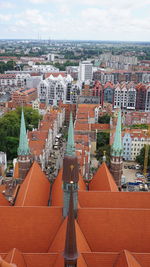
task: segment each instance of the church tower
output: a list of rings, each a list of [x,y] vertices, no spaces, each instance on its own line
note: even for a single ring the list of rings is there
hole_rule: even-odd
[[[114,142],[112,145],[111,150],[111,157],[110,166],[110,170],[113,176],[118,187],[120,188],[121,184],[122,168],[123,161],[122,158],[122,151],[123,153],[122,144],[121,127],[121,109],[118,114],[118,118],[117,123],[115,135]]]
[[[75,224],[74,211],[73,194],[72,183],[70,183],[70,199],[69,204],[68,219],[67,223],[66,238],[65,242],[64,257],[64,267],[77,267],[77,262],[78,254],[77,250],[76,235]]]
[[[70,182],[72,183],[72,187],[73,193],[72,191],[73,196],[74,208],[74,212],[75,218],[77,215],[77,209],[78,195],[78,191],[79,171],[77,158],[75,154],[74,134],[74,133],[72,113],[71,111],[70,116],[70,118],[68,134],[68,138],[66,150],[63,163],[63,173],[62,177],[63,183],[63,196],[64,200],[63,211],[63,215],[65,218],[68,214],[69,206],[70,194],[71,186]]]
[[[18,151],[18,155],[19,173],[19,178],[23,180],[25,177],[30,168],[31,164],[30,156],[30,152],[28,144],[26,129],[24,115],[23,109],[22,108],[21,120],[20,135]]]

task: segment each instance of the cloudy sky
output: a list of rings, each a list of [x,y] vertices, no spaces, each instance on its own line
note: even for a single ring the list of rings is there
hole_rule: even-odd
[[[0,0],[0,31],[1,35],[0,38],[31,38],[36,39],[40,36],[43,39],[67,39],[90,40],[109,40],[150,41],[150,0],[74,0],[76,1],[68,0]]]

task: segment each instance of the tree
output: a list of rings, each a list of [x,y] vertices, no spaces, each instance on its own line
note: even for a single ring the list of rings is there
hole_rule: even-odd
[[[110,116],[107,114],[104,115],[99,117],[98,119],[98,123],[104,124],[107,123],[105,124],[110,123]]]
[[[143,167],[144,167],[144,163],[145,151],[145,147],[144,147],[140,150],[140,154],[136,157],[136,162],[138,163]],[[149,149],[148,162],[148,166],[150,166],[150,146]]]
[[[110,156],[110,152],[109,137],[109,133],[101,132],[97,134],[97,145],[96,156],[97,160],[102,161],[103,156],[104,152],[105,150],[106,152],[106,159],[109,164]]]
[[[13,111],[9,112],[5,114],[1,119],[0,117],[0,137],[1,135],[0,144],[0,151],[6,152],[8,160],[10,160],[17,156],[17,150],[19,143],[20,126],[21,116],[21,109],[20,107]],[[38,123],[41,118],[37,110],[33,110],[32,108],[28,107],[24,107],[24,111],[26,124],[26,129],[31,130],[38,127]]]
[[[109,144],[109,133],[101,132],[99,133],[97,133],[97,149],[98,149],[104,146]]]

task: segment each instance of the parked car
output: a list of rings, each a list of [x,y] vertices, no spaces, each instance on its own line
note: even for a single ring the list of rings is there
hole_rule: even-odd
[[[126,165],[123,167],[126,169],[129,167]]]
[[[136,168],[135,165],[131,165],[132,169],[135,169]]]
[[[144,175],[140,174],[136,174],[136,177],[139,178],[144,179],[145,178]]]
[[[138,165],[135,165],[135,169],[138,170],[141,168],[140,165],[136,164]]]
[[[132,169],[131,165],[128,165],[128,168],[131,169]]]

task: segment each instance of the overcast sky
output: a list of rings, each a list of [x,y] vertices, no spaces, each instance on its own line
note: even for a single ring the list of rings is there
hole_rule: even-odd
[[[7,0],[0,0],[0,38],[30,38],[37,39],[39,36],[43,39],[67,39],[90,40],[107,40],[140,41],[150,41],[150,0],[73,0]]]

